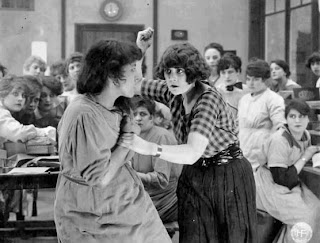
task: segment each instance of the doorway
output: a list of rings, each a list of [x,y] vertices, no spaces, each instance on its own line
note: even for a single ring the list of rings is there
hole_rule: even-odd
[[[125,41],[129,41],[135,43],[138,32],[144,29],[144,25],[133,25],[111,24],[75,24],[75,50],[85,54],[89,49],[92,45],[101,40],[110,38]]]

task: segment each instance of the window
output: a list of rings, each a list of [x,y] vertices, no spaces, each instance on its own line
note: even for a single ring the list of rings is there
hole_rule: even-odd
[[[264,15],[265,27],[265,59],[269,62],[273,59],[281,59],[285,60],[289,63],[291,72],[291,78],[302,85],[313,86],[312,83],[311,77],[307,75],[308,72],[304,65],[307,58],[313,51],[312,34],[312,1],[300,0],[265,0],[265,11]]]
[[[0,10],[18,10],[33,11],[34,9],[34,0],[0,0]]]
[[[318,0],[249,0],[250,14],[249,39],[249,58],[254,57],[262,58],[269,62],[274,59],[282,59],[289,63],[291,74],[291,79],[305,87],[315,87],[315,83],[317,79],[305,66],[305,62],[309,55],[314,51],[318,51],[320,45],[319,30],[319,7]]]

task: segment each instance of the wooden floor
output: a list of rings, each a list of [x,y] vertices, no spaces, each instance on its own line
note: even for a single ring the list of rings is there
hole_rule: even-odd
[[[53,220],[53,214],[54,194],[54,190],[56,189],[40,189],[39,191],[37,203],[38,215],[37,217],[27,217],[26,220]],[[50,243],[57,242],[57,238],[55,237],[36,237],[34,238],[25,239],[17,238],[7,238],[4,243]],[[173,243],[178,243],[179,241],[179,234],[180,233],[176,232],[172,240]],[[13,220],[15,216],[14,214],[11,214],[9,220]]]
[[[26,220],[53,220],[53,211],[54,197],[54,193],[55,189],[54,188],[52,189],[39,189],[37,204],[38,216],[36,217],[26,217],[25,221]],[[57,238],[55,237],[49,236],[51,237],[38,237],[25,239],[17,238],[7,238],[4,243],[42,243],[42,242],[46,243],[50,243],[57,242]],[[15,215],[14,214],[10,214],[10,216],[9,220],[13,220],[15,219]]]

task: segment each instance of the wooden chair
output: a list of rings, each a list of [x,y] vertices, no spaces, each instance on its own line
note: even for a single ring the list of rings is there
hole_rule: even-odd
[[[273,242],[274,239],[280,230],[282,226],[282,222],[274,218],[266,212],[261,210],[257,209],[258,229],[258,234],[259,243],[269,243]]]

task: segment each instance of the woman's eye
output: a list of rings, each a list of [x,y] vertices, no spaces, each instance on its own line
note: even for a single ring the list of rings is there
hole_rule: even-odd
[[[165,72],[166,74],[170,74],[171,72],[171,70],[170,69],[166,69]]]
[[[181,74],[184,73],[184,69],[179,69],[178,68],[177,73]]]

